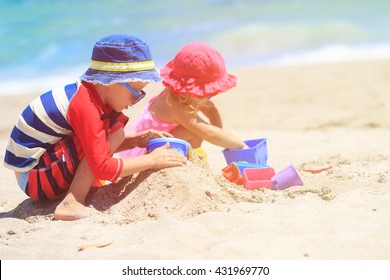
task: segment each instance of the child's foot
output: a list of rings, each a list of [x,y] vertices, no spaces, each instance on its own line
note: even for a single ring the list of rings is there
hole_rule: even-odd
[[[70,221],[77,220],[88,217],[88,209],[82,204],[73,198],[69,198],[68,195],[56,208],[54,212],[54,219],[57,220],[61,220]]]

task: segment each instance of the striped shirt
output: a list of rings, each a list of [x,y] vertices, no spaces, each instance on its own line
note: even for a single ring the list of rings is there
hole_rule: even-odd
[[[80,141],[82,151],[80,156],[85,155],[93,173],[99,179],[109,180],[113,182],[116,181],[123,167],[122,159],[112,158],[109,145],[104,128],[104,116],[108,116],[112,111],[104,105],[99,95],[91,84],[83,84],[79,81],[77,82],[45,93],[33,101],[22,113],[12,131],[6,150],[4,162],[4,166],[18,172],[22,172],[29,171],[37,165],[41,156],[56,143],[71,133],[75,133]]]

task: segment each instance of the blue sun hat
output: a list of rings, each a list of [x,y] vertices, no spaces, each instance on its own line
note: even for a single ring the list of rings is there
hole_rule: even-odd
[[[157,83],[161,81],[161,78],[155,67],[154,61],[152,57],[150,49],[147,43],[133,36],[122,34],[114,34],[103,37],[95,43],[93,50],[89,69],[80,77],[81,80],[92,83],[99,83],[105,85],[122,82],[132,82],[136,81]]]

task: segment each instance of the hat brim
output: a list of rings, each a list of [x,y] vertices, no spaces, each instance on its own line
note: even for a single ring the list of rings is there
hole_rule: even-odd
[[[212,81],[206,81],[190,77],[186,78],[180,77],[176,77],[174,71],[174,61],[170,61],[160,70],[160,74],[163,79],[162,83],[174,93],[172,94],[191,96],[199,98],[210,97],[214,96],[218,94],[226,91],[236,86],[237,78],[236,76],[226,73],[221,77],[216,80]]]
[[[105,85],[109,85],[115,83],[127,82],[131,82],[135,81],[157,83],[162,81],[162,80],[159,74],[155,69],[138,71],[130,72],[110,72],[91,69],[90,68],[79,78],[83,81],[93,83],[97,83]]]

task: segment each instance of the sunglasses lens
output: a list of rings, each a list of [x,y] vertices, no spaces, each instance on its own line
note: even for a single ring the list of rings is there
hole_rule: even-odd
[[[136,97],[133,101],[132,104],[133,105],[137,103],[142,99],[145,97],[146,93],[142,90],[139,92],[129,85],[130,84],[125,83],[121,83],[121,84],[133,93]]]
[[[132,103],[132,105],[136,104],[137,103],[144,98],[146,94],[145,92],[141,90],[141,91],[140,93]]]

